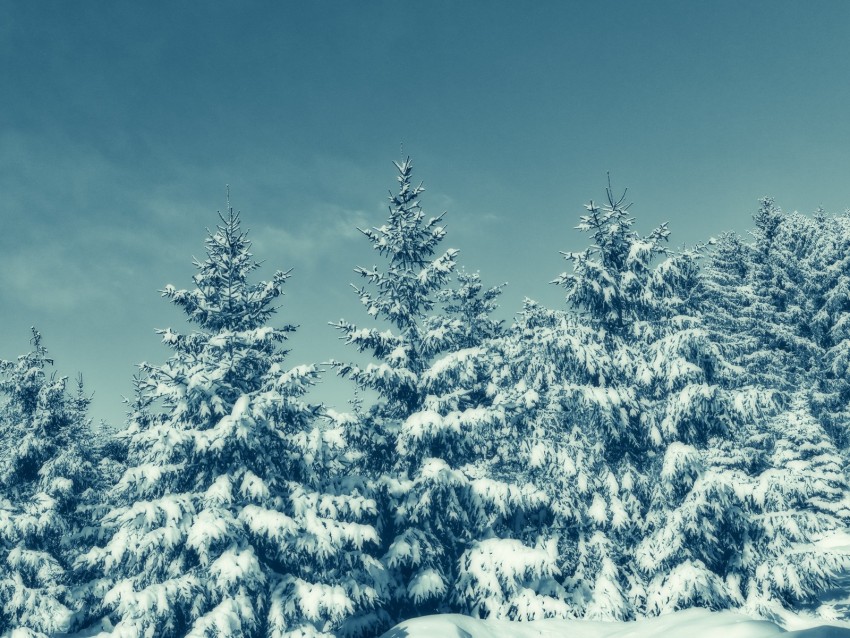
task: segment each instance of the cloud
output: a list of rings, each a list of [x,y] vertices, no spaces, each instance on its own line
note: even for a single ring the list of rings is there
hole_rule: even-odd
[[[66,249],[60,246],[53,245],[42,247],[31,247],[12,255],[6,255],[3,260],[3,266],[0,270],[0,299],[4,305],[8,303],[23,304],[38,310],[55,311],[63,311],[70,310],[82,304],[90,304],[102,297],[103,289],[97,285],[96,278]]]
[[[375,218],[364,210],[348,209],[334,204],[326,203],[314,207],[300,222],[288,225],[272,223],[265,223],[254,228],[251,233],[254,251],[261,256],[279,255],[290,262],[315,266],[325,255],[337,250],[341,244],[348,243],[361,237],[361,233],[356,229],[370,226],[370,218]]]
[[[131,158],[115,157],[92,146],[66,138],[54,139],[36,132],[0,132],[0,205],[7,231],[0,236],[0,306],[14,302],[35,308],[67,311],[85,304],[130,301],[127,288],[147,289],[155,275],[154,289],[170,281],[188,281],[192,256],[203,257],[205,229],[216,227],[216,212],[225,210],[225,184],[231,184],[233,206],[243,212],[243,228],[249,229],[256,257],[274,268],[315,268],[331,255],[350,255],[352,264],[361,262],[370,249],[358,229],[381,225],[387,217],[386,190],[394,187],[391,172],[375,173],[345,158],[317,155],[298,161],[283,156],[255,158],[211,158],[207,164],[178,163],[164,156],[142,165]],[[455,210],[456,204],[449,196],[427,192],[424,201],[426,214],[437,215],[448,208],[447,220],[451,228],[476,227]]]

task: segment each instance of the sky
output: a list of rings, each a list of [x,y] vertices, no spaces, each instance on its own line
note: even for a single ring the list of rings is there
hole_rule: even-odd
[[[158,295],[166,284],[190,288],[194,257],[204,257],[203,239],[225,205],[226,184],[264,266],[258,277],[293,268],[276,322],[300,325],[290,344],[292,365],[353,357],[328,322],[344,318],[363,326],[371,323],[350,287],[356,267],[381,261],[357,228],[382,225],[396,174],[391,161],[411,155],[416,179],[424,181],[423,207],[428,214],[446,213],[446,246],[460,249],[460,263],[490,284],[508,282],[500,310],[509,320],[528,296],[555,307],[564,302],[562,292],[547,283],[568,267],[558,251],[583,249],[587,240],[574,228],[586,202],[604,197],[608,171],[616,189],[628,188],[639,230],[669,221],[673,247],[702,241],[728,230],[746,233],[760,197],[770,194],[784,210],[841,212],[850,206],[850,3],[785,1],[450,1],[172,2],[0,0],[0,359],[12,359],[29,350],[30,325],[38,327],[61,375],[82,375],[93,400],[91,417],[120,427],[137,363],[161,363],[168,355],[154,329],[191,330],[179,310]],[[344,408],[350,387],[329,375],[311,398]]]

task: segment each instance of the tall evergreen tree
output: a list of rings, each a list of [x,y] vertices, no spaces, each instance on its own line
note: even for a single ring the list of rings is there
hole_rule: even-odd
[[[733,604],[725,579],[736,569],[735,558],[745,539],[746,518],[737,505],[731,475],[707,463],[710,451],[724,439],[737,437],[736,426],[755,420],[769,398],[736,380],[735,371],[702,323],[696,303],[703,294],[697,261],[699,249],[672,253],[663,246],[670,233],[663,224],[644,237],[633,230],[634,222],[623,197],[616,198],[609,185],[606,206],[591,203],[578,228],[592,235],[592,246],[583,252],[566,254],[573,268],[554,281],[566,288],[569,307],[593,330],[609,364],[594,396],[603,396],[620,409],[597,411],[610,417],[598,421],[593,435],[617,500],[607,498],[608,507],[620,503],[620,526],[598,529],[597,540],[607,535],[610,540],[596,546],[617,548],[602,573],[611,574],[602,590],[610,602],[601,614],[625,618],[636,613],[657,613],[694,605],[724,607]]]
[[[604,471],[593,475],[608,478],[600,486],[597,507],[601,511],[619,513],[616,517],[608,515],[593,520],[580,546],[585,552],[589,551],[587,539],[594,539],[601,557],[596,559],[599,594],[592,593],[587,616],[629,618],[642,609],[644,592],[629,555],[642,531],[650,494],[649,478],[652,473],[653,446],[659,443],[659,432],[649,417],[649,404],[639,382],[640,364],[648,343],[658,336],[659,301],[654,292],[653,260],[666,252],[664,244],[670,234],[663,224],[644,237],[633,230],[634,220],[629,213],[624,194],[618,199],[608,185],[606,206],[591,202],[576,229],[590,234],[592,245],[581,252],[564,253],[573,268],[552,281],[565,289],[569,310],[595,334],[594,342],[606,361],[597,381],[598,389],[588,393],[593,418],[591,435]],[[579,560],[579,574],[586,574],[588,558]]]
[[[846,379],[848,343],[846,314],[850,307],[850,272],[846,253],[850,245],[850,224],[847,216],[829,217],[821,210],[813,216],[783,213],[770,198],[764,198],[754,218],[753,241],[746,243],[731,235],[722,237],[706,269],[706,287],[711,290],[704,308],[708,326],[722,342],[731,359],[757,383],[789,395],[803,388],[807,389],[812,412],[821,422],[840,449],[847,452],[850,394]]]
[[[344,320],[334,324],[346,342],[378,360],[365,366],[337,363],[338,373],[351,379],[359,388],[376,392],[379,400],[350,428],[367,453],[361,470],[369,476],[386,513],[381,528],[385,564],[390,575],[389,608],[395,620],[443,610],[463,610],[467,602],[454,595],[460,557],[470,543],[484,536],[503,514],[493,505],[491,483],[482,464],[493,444],[492,435],[503,415],[499,409],[491,409],[486,390],[489,364],[482,343],[499,331],[498,323],[488,318],[500,289],[483,290],[477,275],[459,274],[457,289],[448,287],[455,270],[457,250],[438,251],[446,232],[440,216],[427,219],[419,201],[424,187],[412,183],[412,164],[409,159],[396,164],[399,189],[390,195],[389,217],[383,226],[362,231],[387,266],[355,269],[368,283],[356,291],[368,314],[384,325],[362,329]]]
[[[754,432],[763,426],[763,418],[777,409],[773,393],[756,385],[725,357],[722,349],[704,323],[699,304],[706,294],[697,261],[703,251],[699,248],[670,256],[656,267],[651,288],[658,307],[652,338],[645,340],[640,360],[639,385],[652,441],[648,454],[656,453],[647,519],[646,535],[636,550],[636,562],[647,581],[646,608],[649,613],[660,613],[697,605],[718,609],[741,604],[740,583],[746,571],[753,515],[738,488],[738,475],[723,462],[729,441],[737,449],[752,448]]]
[[[812,217],[782,213],[770,198],[764,198],[754,218],[755,226],[750,244],[729,236],[722,237],[704,278],[711,293],[705,296],[703,309],[707,323],[740,370],[739,376],[773,391],[784,407],[776,414],[764,420],[752,433],[748,450],[758,463],[731,462],[740,452],[730,448],[721,462],[732,469],[748,514],[749,526],[737,597],[755,612],[773,618],[784,609],[810,604],[834,583],[836,572],[846,568],[841,555],[820,549],[817,540],[846,527],[847,483],[838,455],[847,421],[842,395],[845,388],[841,366],[846,280],[843,248],[850,244],[850,235],[842,231],[842,218],[828,218],[821,210]]]
[[[644,333],[654,326],[647,321],[655,300],[648,294],[653,275],[649,263],[668,233],[663,226],[644,238],[631,231],[632,219],[610,190],[607,208],[591,203],[578,228],[592,233],[594,244],[583,252],[565,254],[574,267],[553,282],[565,286],[570,307],[565,311],[546,310],[530,300],[509,333],[491,345],[489,357],[497,363],[493,373],[493,403],[505,409],[502,441],[493,471],[507,474],[537,498],[538,509],[519,519],[526,527],[514,526],[512,537],[502,540],[504,563],[495,557],[497,544],[489,540],[485,546],[494,556],[488,564],[471,554],[464,578],[491,595],[480,603],[491,613],[516,617],[575,616],[624,619],[633,617],[640,609],[643,591],[634,567],[629,563],[629,551],[639,538],[647,501],[647,464],[642,456],[649,438],[636,385],[637,362]]]
[[[770,198],[763,198],[754,218],[751,277],[753,303],[750,309],[750,333],[756,336],[759,349],[749,355],[746,361],[748,368],[764,385],[788,391],[800,386],[808,377],[819,355],[817,344],[812,333],[812,305],[806,289],[812,273],[808,269],[813,252],[817,250],[817,230],[802,216],[784,214]]]
[[[368,556],[368,548],[378,540],[373,525],[375,502],[357,493],[347,493],[327,474],[338,437],[317,421],[318,411],[302,399],[318,376],[315,366],[284,367],[286,351],[279,346],[295,328],[267,326],[289,274],[277,271],[270,280],[251,284],[248,278],[258,267],[250,252],[250,243],[231,207],[206,240],[207,259],[195,262],[194,290],[179,290],[169,284],[161,294],[184,311],[197,330],[185,335],[169,329],[158,331],[173,354],[162,366],[142,364],[141,396],[129,427],[127,470],[110,494],[113,508],[103,519],[109,542],[87,554],[86,563],[112,583],[104,602],[119,636],[317,636],[370,634],[375,629],[380,565]]]
[[[809,270],[805,294],[813,301],[815,306],[810,325],[821,347],[825,352],[825,356],[817,356],[811,402],[813,411],[846,459],[850,458],[850,373],[850,214],[846,214],[831,218],[819,213],[813,221],[815,226],[820,229],[820,239],[812,255],[813,266]]]
[[[90,489],[95,473],[93,460],[86,450],[90,440],[90,424],[86,414],[89,401],[83,392],[81,381],[76,395],[68,391],[66,378],[48,372],[52,364],[39,332],[32,329],[33,350],[14,361],[0,361],[0,395],[3,401],[0,411],[0,570],[0,626],[3,637],[15,629],[15,636],[45,636],[74,629],[79,609],[72,564],[79,551],[79,539],[85,521],[79,507],[91,498]]]

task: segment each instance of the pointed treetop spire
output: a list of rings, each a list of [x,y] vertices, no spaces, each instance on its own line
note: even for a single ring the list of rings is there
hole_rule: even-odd
[[[47,365],[53,365],[54,363],[53,359],[47,357],[47,349],[42,344],[42,336],[40,332],[36,327],[32,326],[31,329],[31,335],[30,342],[34,349],[33,356]]]

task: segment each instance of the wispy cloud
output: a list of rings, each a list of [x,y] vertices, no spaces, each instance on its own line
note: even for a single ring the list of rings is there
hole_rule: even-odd
[[[6,255],[3,260],[3,266],[0,270],[0,298],[7,303],[23,303],[38,310],[57,311],[70,310],[82,304],[90,304],[102,297],[103,289],[98,286],[95,279],[69,251],[55,245],[46,247],[34,247],[13,255]]]
[[[243,210],[243,226],[249,229],[257,257],[275,267],[315,268],[326,255],[347,251],[361,235],[356,229],[381,224],[386,209],[379,187],[365,184],[363,169],[347,161],[325,156],[311,157],[299,164],[287,158],[255,160],[255,165],[212,160],[208,166],[167,164],[168,181],[162,181],[162,175],[141,174],[136,166],[114,160],[91,146],[65,140],[58,154],[38,133],[8,133],[0,134],[0,169],[5,175],[0,207],[6,232],[0,234],[0,304],[17,304],[41,310],[68,311],[96,302],[101,304],[128,294],[122,287],[140,286],[139,277],[149,278],[152,265],[163,271],[166,264],[175,283],[189,279],[191,256],[203,256],[204,229],[217,224],[216,211],[225,209],[225,184],[232,183],[234,208]],[[180,271],[175,262],[186,265]]]
[[[360,237],[361,233],[356,229],[369,226],[374,215],[362,210],[351,210],[332,204],[323,204],[314,208],[305,216],[305,220],[295,224],[285,225],[265,223],[251,231],[255,252],[260,255],[280,257],[291,262],[313,266],[324,256],[339,249],[341,244],[348,243]]]

